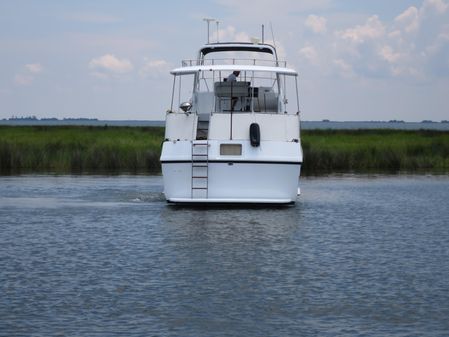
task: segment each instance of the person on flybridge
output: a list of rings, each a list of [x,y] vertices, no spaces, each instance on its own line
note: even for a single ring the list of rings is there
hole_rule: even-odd
[[[240,71],[234,71],[226,78],[226,82],[236,82],[238,77],[240,73]],[[231,110],[233,111],[236,104],[238,100],[238,98],[236,97],[232,97],[231,100]]]
[[[234,71],[227,77],[226,81],[229,82],[236,82],[237,80],[238,75],[239,77],[240,71]]]

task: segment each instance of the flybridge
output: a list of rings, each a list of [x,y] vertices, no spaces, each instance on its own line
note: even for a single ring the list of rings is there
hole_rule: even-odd
[[[200,66],[229,65],[249,65],[256,66],[279,67],[287,68],[287,61],[280,61],[277,56],[276,49],[272,46],[268,44],[252,43],[248,43],[242,42],[238,43],[234,42],[228,42],[226,43],[216,43],[204,45],[199,51],[197,59],[182,60],[182,67]],[[226,58],[206,58],[206,55],[213,53],[221,53],[229,53]],[[263,54],[272,55],[268,59],[263,57]]]
[[[195,111],[201,115],[205,113],[235,111],[274,113],[287,113],[288,100],[286,96],[287,88],[296,93],[297,108],[295,114],[299,113],[298,87],[297,82],[298,73],[293,69],[287,67],[285,61],[278,61],[276,50],[272,45],[263,43],[231,42],[221,42],[204,44],[200,49],[196,60],[183,60],[181,67],[173,69],[171,73],[174,77],[170,110],[172,112],[175,101],[175,93],[178,97],[178,106],[188,102],[190,112]],[[221,83],[226,81],[229,74],[237,71],[239,75],[237,83]],[[191,86],[182,85],[188,77],[184,75],[192,75],[189,81],[193,81],[193,92]],[[182,112],[188,105],[183,105]],[[224,86],[230,90],[223,90]]]

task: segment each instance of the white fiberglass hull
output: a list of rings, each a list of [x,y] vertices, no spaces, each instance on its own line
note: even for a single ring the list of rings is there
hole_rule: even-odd
[[[214,149],[219,147],[219,142],[209,142],[209,156],[203,161],[208,166],[201,172],[196,173],[192,169],[191,152],[188,152],[192,142],[165,142],[161,158],[164,186],[164,193],[168,202],[179,203],[255,203],[286,204],[295,203],[298,192],[298,183],[302,158],[301,146],[297,143],[286,143],[276,144],[272,142],[262,143],[259,149],[250,148],[249,142],[241,142],[247,156],[231,157],[218,155]],[[192,178],[192,176],[205,178]]]

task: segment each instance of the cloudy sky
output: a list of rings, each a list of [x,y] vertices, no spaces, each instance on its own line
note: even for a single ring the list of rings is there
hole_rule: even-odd
[[[376,0],[371,1],[349,0],[211,0],[205,1],[83,0],[71,1],[49,0],[0,0],[0,118],[34,115],[38,117],[83,117],[105,119],[162,120],[170,103],[171,80],[169,70],[180,65],[182,59],[194,58],[198,49],[206,40],[205,16],[220,20],[220,41],[247,41],[252,37],[260,37],[260,25],[265,23],[266,33],[271,40],[270,21],[273,28],[275,41],[282,58],[299,71],[302,116],[304,120],[384,120],[397,119],[412,121],[449,119],[449,0]],[[211,27],[211,41],[216,38],[216,27],[214,23]]]

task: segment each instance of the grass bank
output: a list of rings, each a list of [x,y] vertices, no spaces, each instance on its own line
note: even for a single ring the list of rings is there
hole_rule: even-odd
[[[38,126],[22,127],[0,126],[0,174],[39,172],[74,173],[160,173],[159,155],[164,135],[164,128],[150,127],[91,127],[69,126]],[[307,175],[334,172],[449,172],[449,132],[444,131],[406,130],[302,130],[302,141],[304,152],[304,164],[301,172]]]
[[[324,172],[399,172],[403,171],[412,172],[449,172],[449,132],[445,131],[417,130],[389,130],[385,129],[375,130],[306,130],[302,132],[302,141],[304,153],[304,173],[309,174]]]
[[[159,159],[161,142],[164,134],[164,129],[155,127],[92,127],[70,126],[41,126],[19,127],[2,127],[0,129],[0,172],[4,174],[15,173],[40,172],[75,173],[118,173],[159,172],[160,168]]]

